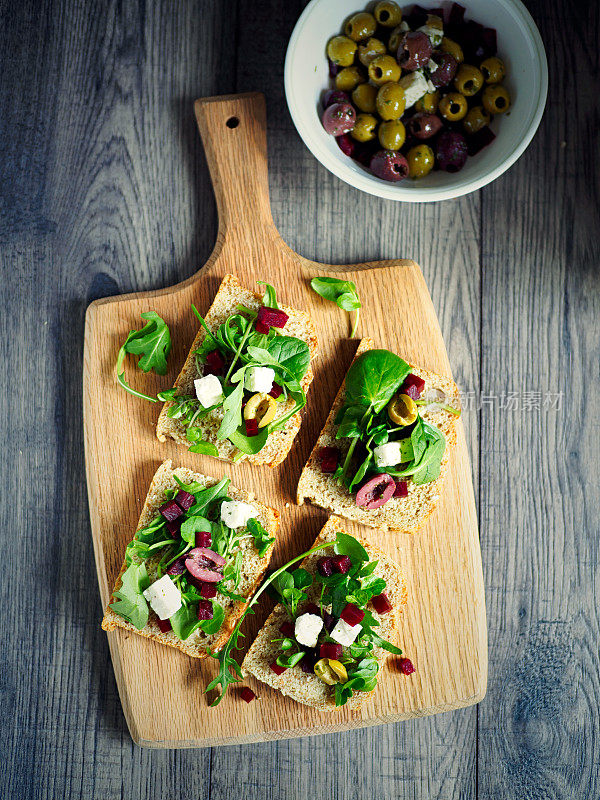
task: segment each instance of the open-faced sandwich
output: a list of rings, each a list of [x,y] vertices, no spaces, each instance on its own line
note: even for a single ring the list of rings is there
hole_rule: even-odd
[[[376,687],[382,666],[389,653],[402,654],[396,644],[398,620],[406,600],[405,583],[399,566],[384,553],[363,539],[349,535],[343,529],[343,520],[332,516],[323,528],[311,549],[298,568],[280,572],[272,583],[281,600],[259,632],[242,663],[242,670],[301,703],[330,712],[343,705],[355,710],[367,700]]]
[[[456,440],[456,422],[460,414],[460,400],[457,388],[452,380],[411,365],[392,352],[373,348],[373,340],[363,339],[318,440],[301,475],[298,486],[298,504],[307,499],[344,517],[375,528],[394,531],[413,532],[421,526],[432,511],[438,499],[450,449]]]
[[[207,658],[207,647],[216,652],[226,643],[233,628],[244,612],[269,563],[279,522],[278,512],[254,499],[252,495],[231,486],[228,478],[217,481],[183,468],[172,469],[171,461],[166,461],[159,468],[152,481],[134,537],[126,547],[124,563],[102,622],[105,631],[120,627],[179,649],[193,657]]]
[[[306,395],[313,376],[310,361],[317,355],[317,339],[314,324],[306,312],[278,305],[274,288],[267,284],[264,297],[242,287],[234,275],[226,275],[205,318],[199,317],[201,327],[173,389],[160,394],[159,398],[166,401],[157,423],[157,435],[160,442],[170,437],[194,452],[206,453],[230,461],[248,460],[254,464],[278,465],[285,459],[301,424],[300,411],[306,403]]]

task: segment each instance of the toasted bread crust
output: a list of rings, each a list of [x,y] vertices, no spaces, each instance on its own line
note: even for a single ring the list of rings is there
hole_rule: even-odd
[[[336,440],[336,430],[335,419],[345,400],[345,381],[338,392],[326,422],[299,479],[297,494],[297,501],[301,506],[306,499],[341,516],[371,527],[392,532],[414,533],[422,526],[433,511],[438,501],[444,478],[456,439],[456,428],[457,416],[447,411],[441,410],[421,412],[422,418],[442,431],[446,439],[446,447],[442,462],[440,476],[432,482],[418,486],[408,481],[408,497],[392,499],[379,509],[367,510],[356,505],[354,497],[329,474],[322,473],[318,456],[321,447],[332,446],[341,450],[343,458],[348,447],[347,440]],[[425,380],[425,391],[439,389],[444,392],[450,405],[460,409],[460,397],[455,383],[450,379],[411,365],[411,371]],[[361,340],[355,358],[365,351],[375,348],[372,339],[366,338]]]

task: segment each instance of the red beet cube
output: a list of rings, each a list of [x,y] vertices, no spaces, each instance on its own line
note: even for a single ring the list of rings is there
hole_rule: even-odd
[[[400,480],[402,481],[396,481],[396,487],[394,492],[393,497],[404,497],[408,496],[408,485],[407,481]]]
[[[157,623],[159,628],[161,632],[167,632],[171,630],[172,628],[171,624],[169,619],[163,620],[157,618]]]
[[[199,600],[198,615],[198,619],[203,620],[208,620],[213,619],[213,607],[211,601],[207,599]]]
[[[256,419],[247,419],[245,421],[246,435],[250,437],[257,435],[259,431],[258,422]]]
[[[320,557],[317,562],[317,569],[320,574],[325,577],[328,577],[332,575],[334,570],[333,563],[333,559],[330,557]]]
[[[179,537],[181,524],[183,520],[181,518],[173,521],[166,521],[166,528],[168,532],[173,538]]]
[[[214,582],[202,582],[201,586],[200,591],[201,596],[206,599],[210,599],[214,598],[217,594],[217,584]]]
[[[463,23],[465,11],[466,9],[458,3],[454,2],[451,7],[449,15],[448,23],[454,25],[458,25]]]
[[[295,638],[295,628],[293,624],[289,621],[285,621],[279,628],[280,632],[287,638]]]
[[[195,548],[210,548],[212,541],[211,532],[199,531],[195,535]]]
[[[389,613],[393,607],[385,593],[380,593],[382,594],[372,597],[371,601],[374,608],[377,613],[382,614]]]
[[[270,392],[269,393],[270,396],[276,399],[277,398],[282,394],[283,390],[283,389],[280,385],[275,382],[273,382],[272,388]]]
[[[185,511],[189,509],[195,502],[195,497],[190,493],[181,489],[174,498],[176,503]]]
[[[183,515],[183,510],[174,499],[168,501],[159,508],[160,514],[168,521],[173,521]]]
[[[339,450],[334,447],[322,447],[319,451],[318,457],[319,457],[322,472],[326,474],[330,474],[336,471],[339,461]]]
[[[320,658],[327,658],[337,660],[341,657],[343,649],[342,645],[337,643],[325,643],[320,645]]]
[[[405,380],[400,390],[401,393],[406,394],[414,400],[418,400],[425,386],[425,381],[420,377],[412,373],[410,373]]]
[[[225,364],[225,360],[219,350],[213,350],[206,355],[206,360],[204,370],[204,374],[218,374],[222,373]]]
[[[352,603],[348,603],[344,608],[340,616],[348,625],[353,626],[362,622],[365,616],[365,612]]]
[[[274,660],[274,662],[270,664],[270,668],[278,675],[280,675],[284,672],[285,672],[287,668],[279,666]]]
[[[409,675],[415,672],[415,668],[410,659],[406,658],[401,658],[399,662],[399,667],[401,672],[406,675]]]
[[[309,613],[315,615],[320,616],[320,608],[314,603],[308,603],[304,608],[304,612],[302,613]]]
[[[280,329],[284,327],[290,317],[281,310],[263,306],[258,309],[257,324],[263,325],[269,328],[274,327]]]
[[[256,698],[255,693],[248,687],[243,687],[240,692],[240,697],[247,703],[249,703]]]
[[[255,324],[255,329],[258,333],[263,334],[268,334],[270,329],[269,326],[257,321]]]
[[[349,570],[352,565],[351,559],[346,555],[337,555],[331,558],[334,571],[342,574],[346,574]]]
[[[168,575],[175,576],[183,574],[186,572],[185,562],[186,558],[184,555],[175,561],[170,565],[166,571]]]

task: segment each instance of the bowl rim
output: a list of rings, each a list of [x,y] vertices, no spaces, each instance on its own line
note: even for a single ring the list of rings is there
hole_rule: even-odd
[[[341,174],[336,168],[337,162],[318,139],[312,125],[306,124],[302,117],[292,73],[292,63],[299,40],[316,6],[329,0],[311,0],[300,16],[294,28],[287,47],[284,70],[284,90],[289,111],[297,131],[304,143],[317,160],[338,178],[350,185],[372,195],[396,201],[422,203],[456,198],[475,191],[495,180],[513,165],[528,147],[540,124],[545,108],[548,89],[548,69],[546,53],[540,33],[529,11],[520,0],[494,0],[500,5],[516,13],[536,52],[539,72],[539,83],[537,99],[526,122],[518,146],[497,166],[477,179],[465,179],[449,187],[406,189],[402,185],[388,183],[367,173],[350,172],[343,170]]]

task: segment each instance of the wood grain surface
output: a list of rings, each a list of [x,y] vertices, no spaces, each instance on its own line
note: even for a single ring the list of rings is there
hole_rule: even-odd
[[[403,797],[412,800],[591,798],[600,797],[598,643],[600,488],[598,481],[598,393],[589,388],[598,379],[600,174],[597,147],[599,6],[595,3],[525,0],[543,35],[550,69],[549,102],[539,132],[521,159],[497,181],[469,198],[413,207],[366,196],[337,180],[312,158],[294,131],[283,98],[283,61],[288,37],[305,2],[191,0],[86,4],[72,0],[1,0],[0,5],[0,245],[5,313],[0,315],[0,351],[18,379],[2,381],[0,406],[6,449],[2,479],[2,616],[0,795],[4,798],[231,800],[303,798],[318,780],[333,800]],[[490,639],[488,694],[480,706],[396,724],[316,737],[197,751],[153,751],[133,745],[122,713],[101,618],[84,480],[81,377],[84,312],[91,299],[167,286],[191,276],[210,255],[217,233],[216,208],[193,113],[195,97],[256,90],[267,95],[270,198],[276,226],[292,249],[317,261],[341,263],[407,256],[420,263],[440,322],[454,375],[462,387],[479,397],[463,415],[478,501]],[[492,394],[509,382],[517,390],[563,391],[562,412],[503,410]]]
[[[309,279],[328,270],[355,282],[363,304],[360,329],[380,346],[394,349],[412,363],[450,377],[450,367],[435,312],[419,267],[411,260],[354,265],[345,270],[309,261],[291,251],[278,234],[271,217],[268,196],[265,99],[260,93],[197,100],[194,106],[216,196],[219,219],[218,241],[207,263],[195,276],[176,287],[95,301],[87,310],[84,349],[84,423],[90,514],[102,604],[107,604],[154,470],[164,457],[220,479],[224,475],[282,513],[273,565],[285,562],[309,547],[328,517],[324,510],[294,504],[298,479],[355,352],[358,340],[348,340],[349,317],[310,290]],[[420,533],[412,536],[370,531],[350,523],[346,526],[377,543],[403,566],[410,599],[401,617],[400,642],[418,669],[414,679],[406,681],[391,658],[374,696],[358,713],[343,709],[329,715],[300,705],[276,691],[248,679],[263,702],[244,705],[235,689],[213,710],[201,692],[218,671],[215,661],[200,662],[120,629],[107,634],[122,702],[133,740],[148,747],[199,747],[310,735],[378,724],[454,709],[480,701],[485,693],[487,674],[487,637],[479,541],[470,467],[461,422],[439,503]],[[146,393],[171,387],[199,327],[190,304],[206,314],[224,274],[235,273],[243,285],[254,288],[260,278],[276,286],[281,303],[309,311],[316,326],[320,352],[313,364],[314,378],[302,424],[288,458],[277,468],[227,464],[156,440],[155,426],[160,407],[128,395],[115,383],[114,362],[118,347],[144,310],[152,309],[165,318],[175,340],[167,376],[143,379]],[[244,625],[247,640],[240,659],[273,605],[268,603]]]

